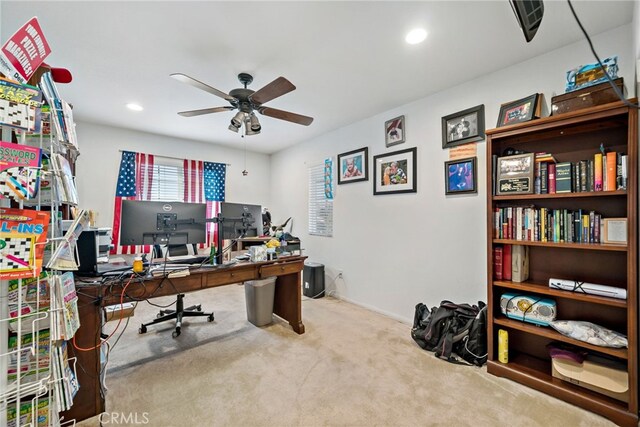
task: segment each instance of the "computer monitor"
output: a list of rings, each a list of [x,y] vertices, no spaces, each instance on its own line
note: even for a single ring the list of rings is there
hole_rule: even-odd
[[[182,245],[206,242],[206,204],[196,203],[125,200],[123,200],[122,205],[122,211],[120,235],[120,245],[150,245],[154,244],[171,245]]]
[[[221,215],[224,220],[222,228],[222,233],[223,239],[235,239],[239,237],[254,237],[262,235],[262,209],[260,205],[256,205],[237,203],[222,202],[220,211]],[[240,220],[244,218],[244,222]]]

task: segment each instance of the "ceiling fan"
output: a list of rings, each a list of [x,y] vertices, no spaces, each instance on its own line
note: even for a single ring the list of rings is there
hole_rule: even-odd
[[[227,94],[195,79],[182,73],[176,73],[169,75],[179,81],[190,85],[227,100],[232,105],[179,112],[178,114],[184,117],[190,117],[238,109],[239,110],[231,120],[229,130],[237,132],[244,123],[246,135],[260,134],[261,126],[255,113],[256,111],[263,115],[307,126],[312,123],[314,118],[286,111],[264,106],[265,103],[292,91],[297,88],[284,77],[279,77],[256,92],[246,87],[253,81],[253,77],[246,73],[239,73],[238,78],[245,88],[233,89]]]

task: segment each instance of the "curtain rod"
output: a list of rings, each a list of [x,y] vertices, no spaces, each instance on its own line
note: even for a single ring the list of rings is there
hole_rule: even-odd
[[[156,157],[160,157],[168,159],[181,160],[193,160],[191,159],[187,159],[169,156],[160,155],[152,154],[152,155]],[[120,152],[129,151],[127,152],[131,152],[133,151],[119,149],[118,151]],[[227,166],[231,166],[231,164],[227,163],[223,163]],[[213,163],[220,163],[218,162],[210,162]]]

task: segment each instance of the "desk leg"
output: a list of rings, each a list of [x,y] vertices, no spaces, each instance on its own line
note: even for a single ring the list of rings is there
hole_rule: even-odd
[[[105,403],[100,393],[100,348],[88,351],[80,351],[74,348],[70,340],[68,346],[69,357],[77,357],[76,369],[77,377],[80,387],[74,399],[74,403],[70,410],[61,413],[66,421],[73,419],[80,421],[102,413],[105,409]],[[75,336],[77,345],[82,348],[88,348],[98,345],[100,341],[99,334],[101,326],[101,307],[96,302],[99,295],[99,287],[83,287],[78,294],[78,305],[81,325]]]
[[[274,314],[288,321],[296,333],[301,334],[305,333],[305,328],[302,322],[301,309],[301,272],[294,273],[277,277],[275,289],[274,304]]]

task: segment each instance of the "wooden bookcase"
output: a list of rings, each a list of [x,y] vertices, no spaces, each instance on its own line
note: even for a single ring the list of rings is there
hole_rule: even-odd
[[[619,101],[578,111],[499,128],[487,130],[487,242],[488,324],[488,373],[513,380],[606,417],[620,425],[637,426],[638,420],[638,322],[637,182],[638,111]],[[554,155],[558,162],[577,161],[593,158],[601,143],[609,151],[623,152],[628,155],[628,182],[626,190],[552,194],[536,194],[492,195],[493,173],[492,154],[501,157],[506,147],[533,153],[545,151]],[[599,212],[603,218],[627,217],[627,245],[561,243],[496,239],[494,233],[494,209],[498,207],[531,205],[553,209],[580,209]],[[552,377],[551,361],[546,345],[552,342],[567,343],[596,355],[612,357],[626,365],[629,378],[629,402],[623,402]],[[602,347],[575,340],[560,334],[550,327],[544,327],[507,318],[500,311],[500,297],[508,291],[552,299],[557,303],[557,319],[589,321],[625,334],[628,339],[628,348],[621,349]],[[493,248],[504,243],[529,246],[529,280],[521,283],[493,279]],[[626,288],[627,300],[552,289],[548,286],[548,278],[561,278]],[[509,335],[509,361],[505,365],[498,360],[498,329],[505,329]]]

